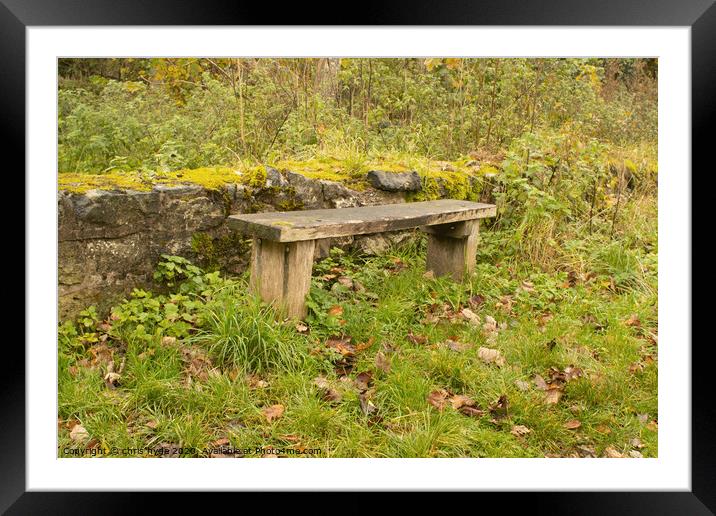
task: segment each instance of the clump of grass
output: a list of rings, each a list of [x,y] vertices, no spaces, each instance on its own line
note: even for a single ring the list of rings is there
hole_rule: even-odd
[[[206,347],[216,362],[224,367],[235,367],[249,372],[254,371],[260,373],[273,370],[293,370],[302,368],[307,356],[306,339],[296,334],[295,328],[277,322],[274,309],[253,296],[224,294],[221,298],[207,306],[203,316],[205,322],[203,327],[190,341]]]

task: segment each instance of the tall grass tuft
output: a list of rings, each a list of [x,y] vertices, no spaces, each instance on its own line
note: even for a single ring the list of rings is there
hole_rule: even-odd
[[[205,323],[201,331],[191,339],[206,346],[215,361],[225,367],[233,367],[249,372],[265,372],[271,370],[299,370],[304,364],[307,357],[307,349],[303,337],[297,334],[294,329],[275,320],[275,312],[271,307],[250,296],[240,296],[233,299],[227,298],[207,308],[204,316]]]

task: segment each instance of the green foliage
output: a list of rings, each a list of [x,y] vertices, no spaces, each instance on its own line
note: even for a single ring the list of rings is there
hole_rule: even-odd
[[[194,279],[204,272],[198,267],[194,265],[187,259],[179,256],[170,256],[163,253],[162,257],[164,260],[160,261],[153,276],[154,280],[163,283],[172,288],[178,282],[185,280]]]
[[[151,59],[60,59],[58,101],[59,171],[99,173],[134,170],[170,170],[294,159],[343,152],[348,176],[363,174],[366,158],[394,151],[452,160],[471,154],[494,165],[515,139],[545,129],[568,135],[573,140],[597,139],[619,146],[656,138],[656,61],[651,59],[379,59],[353,58],[331,59],[237,59],[155,58]]]

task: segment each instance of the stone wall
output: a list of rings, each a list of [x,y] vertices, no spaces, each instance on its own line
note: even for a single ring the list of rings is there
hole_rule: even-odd
[[[250,252],[248,240],[230,231],[225,223],[229,214],[293,209],[336,208],[405,202],[407,193],[384,191],[373,187],[359,192],[335,182],[309,179],[299,174],[290,172],[281,173],[269,168],[265,185],[261,189],[231,184],[219,190],[208,190],[198,185],[156,186],[150,191],[96,190],[83,193],[58,192],[59,288],[59,317],[64,321],[93,303],[101,313],[136,287],[152,287],[152,274],[161,254],[181,255],[199,262],[210,262],[231,273],[238,273],[246,269]],[[380,253],[390,245],[407,237],[408,232],[342,238],[332,242],[322,242],[317,247],[317,257],[325,255],[331,245],[357,246],[365,253]]]

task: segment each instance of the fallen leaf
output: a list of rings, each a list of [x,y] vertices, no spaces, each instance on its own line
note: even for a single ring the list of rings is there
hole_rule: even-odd
[[[632,450],[628,452],[628,455],[632,458],[643,458],[643,456],[640,452],[635,450]]]
[[[565,380],[568,381],[582,377],[584,375],[583,370],[579,368],[572,365],[570,365],[564,369]]]
[[[384,353],[379,351],[375,357],[375,364],[376,368],[382,371],[387,374],[390,370],[390,362],[386,357]]]
[[[330,337],[326,342],[326,346],[330,348],[334,349],[344,356],[353,356],[356,350],[354,346],[350,344],[351,338],[349,337]]]
[[[177,341],[176,337],[170,336],[166,336],[162,338],[161,343],[164,346],[171,346],[175,345]]]
[[[262,411],[268,422],[272,422],[275,418],[276,419],[280,418],[283,414],[285,409],[283,405],[278,404],[267,407],[262,410]]]
[[[113,372],[108,372],[104,377],[105,384],[108,388],[115,389],[119,385],[119,381],[121,378],[121,374]]]
[[[485,322],[483,325],[483,330],[489,333],[498,331],[497,330],[497,322],[492,316],[488,315],[486,316],[485,317]]]
[[[267,381],[263,380],[256,375],[252,374],[246,377],[246,381],[250,389],[265,388],[269,386],[269,384]]]
[[[362,393],[359,397],[359,401],[361,409],[364,415],[369,416],[377,412],[377,408],[369,398],[369,391]]]
[[[525,291],[528,292],[535,292],[534,284],[528,281],[523,281],[520,288]]]
[[[449,349],[456,352],[462,352],[468,349],[471,345],[464,343],[462,343],[449,339],[442,343]]]
[[[155,420],[151,420],[147,422],[146,421],[145,426],[151,429],[156,429],[158,425],[158,422]]]
[[[569,421],[568,421],[563,425],[565,429],[573,430],[578,428],[581,427],[581,422],[577,420],[571,420]]]
[[[478,357],[484,362],[488,364],[494,363],[496,365],[500,367],[505,366],[505,359],[497,349],[486,348],[481,346],[478,350]]]
[[[538,390],[546,391],[548,389],[548,385],[547,384],[541,375],[535,375],[533,379],[533,381],[535,385]]]
[[[356,352],[363,351],[369,348],[373,345],[375,341],[375,337],[371,336],[366,342],[358,343],[355,347]]]
[[[479,295],[473,295],[468,301],[468,303],[472,309],[476,309],[483,304],[485,300],[483,296],[478,294]]]
[[[521,380],[515,380],[514,385],[521,391],[526,391],[530,389],[530,385],[528,382]]]
[[[580,457],[587,458],[596,458],[596,454],[595,450],[593,446],[583,445],[579,445],[578,447],[577,445],[577,450]]]
[[[558,389],[548,389],[545,393],[545,402],[548,404],[554,404],[558,403],[562,395],[562,391]]]
[[[86,441],[89,437],[88,431],[80,424],[75,424],[72,428],[70,432],[70,437],[73,441],[80,442]]]
[[[633,447],[639,449],[643,448],[643,445],[640,439],[638,438],[633,438],[632,440],[631,438],[630,445]]]
[[[349,277],[345,276],[339,276],[336,281],[341,285],[347,288],[352,289],[354,288],[354,284],[353,280]]]
[[[343,308],[339,305],[333,305],[328,311],[328,315],[333,316],[338,316],[343,314]]]
[[[470,324],[474,326],[479,326],[481,322],[480,317],[468,308],[463,308],[460,313],[465,320]]]
[[[645,424],[647,423],[649,416],[649,415],[645,413],[640,413],[642,414],[637,414],[637,418],[640,423]]]
[[[641,326],[641,322],[639,318],[636,314],[632,314],[624,323],[626,326],[635,327],[639,327]]]
[[[216,440],[212,442],[212,446],[219,447],[225,446],[229,444],[230,442],[229,438],[224,437]]]
[[[611,447],[607,447],[604,451],[604,456],[607,458],[622,458],[625,456],[619,452],[614,448],[610,446]]]
[[[493,417],[497,419],[506,417],[508,414],[508,400],[506,395],[501,395],[496,402],[489,406],[489,409]]]
[[[430,271],[428,271],[423,274],[423,278],[430,280],[433,280],[434,278],[434,273],[431,269]]]
[[[362,372],[357,375],[354,381],[355,386],[359,392],[364,392],[369,388],[372,383],[372,374],[369,372]]]
[[[523,437],[530,433],[531,429],[523,425],[514,425],[512,428],[510,433],[515,436],[519,438]]]
[[[407,334],[407,339],[414,344],[418,345],[422,345],[427,344],[428,340],[427,336],[423,335],[416,335],[411,332]]]
[[[457,410],[464,415],[474,417],[480,417],[484,415],[484,411],[476,407],[477,406],[464,405]]]
[[[296,324],[295,328],[298,333],[302,333],[303,334],[308,333],[309,328],[305,323],[301,322],[300,322]]]
[[[427,400],[432,406],[436,408],[441,412],[445,406],[448,402],[448,398],[450,397],[450,393],[444,389],[439,389],[431,392],[428,396]]]
[[[651,431],[652,431],[656,432],[658,429],[658,425],[656,421],[652,420],[645,427]]]
[[[457,410],[465,406],[475,406],[475,402],[469,396],[463,395],[454,395],[450,400],[452,407]]]
[[[610,428],[603,424],[601,424],[596,426],[595,430],[600,433],[606,435],[610,434],[612,432]]]

